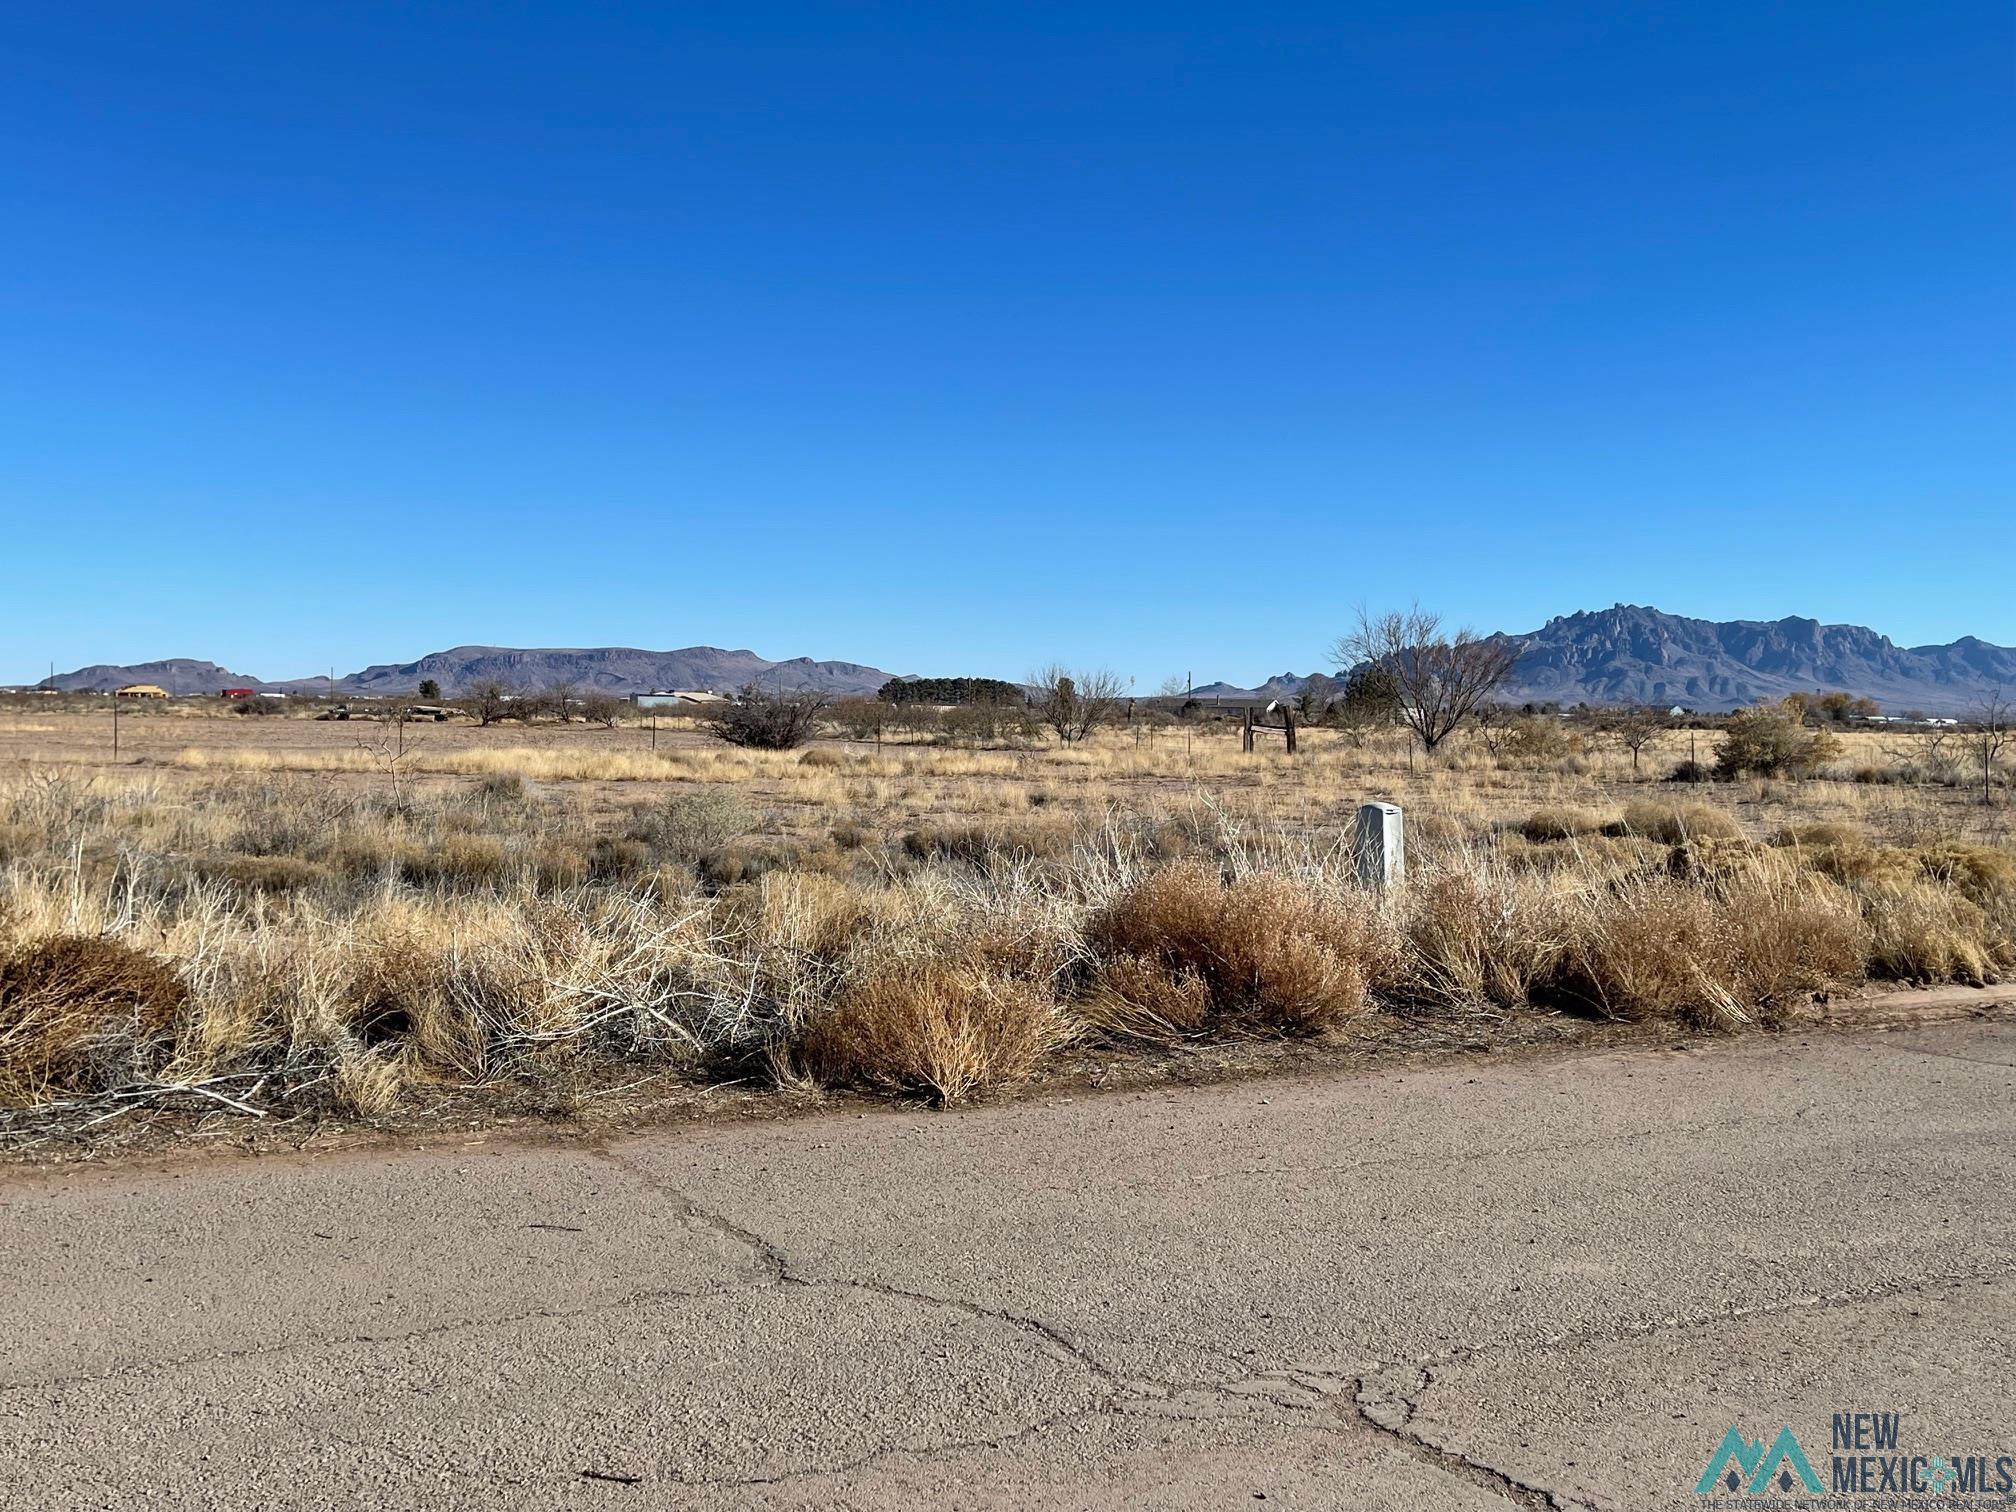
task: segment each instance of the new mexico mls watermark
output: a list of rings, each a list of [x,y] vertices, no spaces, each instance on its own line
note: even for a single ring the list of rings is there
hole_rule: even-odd
[[[1789,1424],[1753,1440],[1731,1425],[1711,1454],[1694,1488],[1704,1507],[1761,1508],[1905,1508],[2016,1507],[2016,1455],[1976,1446],[1932,1446],[1922,1449],[1906,1443],[1901,1412],[1834,1412],[1829,1425],[1829,1455],[1816,1463]]]

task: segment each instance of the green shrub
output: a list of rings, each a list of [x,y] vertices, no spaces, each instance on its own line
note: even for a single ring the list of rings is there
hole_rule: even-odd
[[[1716,750],[1717,769],[1724,775],[1802,776],[1839,754],[1839,740],[1826,730],[1806,727],[1802,708],[1789,699],[1783,703],[1762,705],[1738,711],[1731,716]]]

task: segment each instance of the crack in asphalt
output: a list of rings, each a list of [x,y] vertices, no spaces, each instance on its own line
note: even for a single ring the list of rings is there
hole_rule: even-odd
[[[1013,1432],[921,1447],[886,1445],[845,1463],[771,1475],[674,1480],[677,1485],[717,1488],[779,1484],[854,1471],[895,1456],[928,1456],[979,1448],[999,1449],[1026,1441],[1064,1423],[1124,1412],[1153,1403],[1175,1409],[1175,1417],[1185,1417],[1178,1399],[1187,1390],[1241,1398],[1243,1385],[1279,1386],[1267,1395],[1277,1406],[1305,1410],[1349,1386],[1355,1411],[1351,1418],[1330,1417],[1335,1429],[1361,1428],[1399,1446],[1411,1458],[1498,1495],[1515,1506],[1540,1512],[1572,1512],[1573,1507],[1542,1487],[1528,1485],[1498,1469],[1370,1417],[1359,1403],[1367,1378],[1344,1378],[1312,1370],[1260,1370],[1227,1380],[1180,1385],[1155,1381],[1133,1381],[1128,1393],[1117,1375],[1078,1341],[1057,1326],[1031,1316],[867,1279],[802,1277],[795,1272],[782,1246],[700,1205],[691,1196],[608,1151],[601,1156],[678,1204],[682,1213],[744,1243],[773,1268],[778,1286],[847,1287],[918,1303],[953,1308],[973,1316],[1002,1322],[1035,1335],[1115,1389],[1105,1400],[1089,1408],[1072,1409],[1036,1420]],[[1280,1398],[1288,1389],[1315,1396],[1315,1402]]]
[[[705,1487],[771,1486],[848,1473],[894,1457],[921,1460],[964,1451],[1006,1449],[1070,1423],[1153,1411],[1177,1421],[1201,1421],[1209,1407],[1196,1398],[1221,1398],[1251,1412],[1265,1405],[1296,1416],[1278,1426],[1369,1435],[1415,1461],[1531,1512],[1576,1512],[1588,1505],[1434,1440],[1416,1428],[1417,1400],[1436,1383],[1436,1369],[1517,1351],[1538,1355],[1594,1344],[1617,1343],[1759,1317],[1871,1305],[1914,1293],[1997,1283],[2016,1276],[2016,1262],[1934,1274],[1676,1318],[1605,1323],[1544,1338],[1470,1342],[1412,1360],[1381,1360],[1368,1341],[1349,1340],[1362,1353],[1352,1372],[1292,1363],[1186,1384],[1122,1377],[1069,1329],[1034,1316],[866,1277],[804,1273],[779,1243],[731,1219],[613,1150],[591,1152],[671,1205],[681,1225],[726,1241],[748,1257],[747,1276],[704,1287],[647,1289],[572,1308],[535,1308],[508,1315],[454,1319],[396,1332],[308,1338],[121,1367],[113,1370],[0,1385],[0,1397],[126,1378],[145,1379],[203,1365],[347,1346],[393,1345],[471,1330],[541,1320],[561,1321],[679,1301],[718,1298],[766,1288],[847,1289],[987,1320],[1021,1333],[1048,1357],[1080,1368],[1099,1386],[1099,1399],[991,1433],[921,1444],[882,1443],[849,1460],[760,1475],[694,1477],[617,1474],[615,1467],[567,1472],[632,1483]],[[1742,1126],[1744,1117],[1630,1132],[1603,1140],[1555,1142],[1480,1153],[1465,1160],[1572,1150]],[[361,1452],[379,1452],[412,1470],[496,1481],[495,1471],[420,1461],[392,1446],[361,1444],[318,1422],[295,1419],[304,1433]],[[1393,1166],[1421,1159],[1409,1156],[1328,1167],[1268,1168],[1201,1179]],[[1946,1053],[1901,1044],[1895,1048],[1938,1057]],[[1408,1386],[1389,1378],[1410,1371]]]
[[[1426,1437],[1413,1428],[1414,1402],[1400,1392],[1391,1393],[1390,1399],[1400,1406],[1399,1420],[1391,1423],[1377,1413],[1387,1399],[1368,1396],[1373,1382],[1361,1376],[1352,1385],[1350,1399],[1355,1425],[1396,1447],[1402,1452],[1449,1475],[1496,1494],[1513,1505],[1534,1512],[1579,1512],[1588,1504],[1567,1499],[1542,1485],[1517,1478],[1502,1469]]]
[[[1607,1326],[1591,1327],[1540,1339],[1515,1338],[1464,1345],[1411,1359],[1379,1362],[1378,1371],[1465,1363],[1507,1352],[1550,1353],[1591,1344],[1619,1343],[1670,1333],[1692,1331],[1722,1323],[1795,1313],[1820,1312],[1869,1305],[1940,1287],[1952,1289],[2016,1278],[2016,1263],[1964,1271],[1935,1273],[1837,1292],[1807,1295],[1683,1317],[1638,1322],[1620,1321]]]
[[[1083,1344],[1060,1328],[1033,1317],[982,1305],[962,1298],[931,1293],[866,1278],[807,1276],[794,1269],[785,1251],[774,1242],[697,1203],[691,1196],[613,1151],[601,1151],[598,1156],[677,1204],[683,1215],[750,1248],[779,1286],[854,1289],[920,1304],[948,1308],[976,1317],[1002,1323],[1040,1338],[1054,1356],[1059,1354],[1110,1384],[1119,1385],[1119,1378]]]
[[[723,1487],[776,1484],[857,1470],[896,1455],[925,1456],[976,1448],[1002,1448],[1031,1438],[1063,1423],[1155,1404],[1185,1418],[1180,1398],[1187,1391],[1242,1398],[1244,1386],[1274,1386],[1266,1396],[1280,1407],[1307,1411],[1314,1403],[1284,1396],[1291,1390],[1323,1398],[1337,1392],[1343,1378],[1323,1371],[1269,1368],[1215,1381],[1180,1383],[1135,1380],[1124,1393],[1117,1375],[1065,1330],[1032,1316],[868,1279],[806,1277],[795,1272],[782,1246],[700,1205],[692,1197],[610,1151],[602,1157],[679,1205],[682,1214],[747,1246],[773,1271],[777,1285],[847,1287],[927,1305],[949,1307],[1033,1333],[1116,1390],[1097,1406],[1055,1414],[1010,1433],[924,1447],[884,1446],[845,1464],[757,1477],[728,1477],[677,1483]],[[1381,1420],[1371,1393],[1377,1373],[1407,1365],[1422,1372],[1424,1390],[1436,1365],[1465,1362],[1514,1348],[1543,1353],[1591,1343],[1618,1342],[1740,1319],[1866,1305],[1938,1286],[1956,1287],[2007,1279],[2016,1269],[2006,1266],[1904,1279],[1872,1287],[1724,1310],[1693,1318],[1585,1329],[1543,1340],[1469,1346],[1408,1362],[1376,1362],[1373,1373],[1348,1378],[1351,1415],[1338,1423],[1369,1432],[1421,1462],[1533,1512],[1577,1512],[1588,1505],[1426,1437],[1411,1427],[1416,1408],[1411,1398],[1392,1392],[1402,1410],[1398,1423]],[[1631,1140],[1673,1130],[1658,1130],[1623,1137]]]
[[[1965,1055],[1956,1052],[1936,1050],[1900,1042],[1887,1047],[1919,1055],[1990,1066],[2006,1070],[2016,1070],[2016,1062],[1998,1060],[1986,1057]]]

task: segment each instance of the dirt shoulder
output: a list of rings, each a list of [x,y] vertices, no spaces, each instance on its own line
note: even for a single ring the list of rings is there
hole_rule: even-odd
[[[783,1090],[755,1077],[702,1079],[677,1068],[643,1072],[634,1066],[606,1067],[600,1081],[544,1085],[516,1081],[479,1087],[443,1087],[392,1117],[371,1123],[305,1114],[286,1119],[256,1118],[224,1110],[139,1109],[114,1128],[76,1138],[52,1135],[0,1149],[0,1184],[82,1168],[180,1171],[214,1162],[280,1155],[422,1151],[464,1147],[597,1148],[631,1135],[685,1127],[788,1121],[840,1111],[903,1108],[939,1114],[921,1099],[894,1099],[853,1092]],[[1537,1012],[1380,1018],[1378,1032],[1300,1040],[1217,1041],[1157,1053],[1082,1046],[1030,1081],[980,1100],[979,1106],[1260,1080],[1370,1075],[1477,1061],[1494,1065],[1626,1051],[1682,1050],[1824,1035],[1883,1032],[1964,1019],[2016,1019],[2016,983],[1984,988],[1945,986],[1836,996],[1786,1028],[1720,1035],[1663,1023],[1624,1023]]]

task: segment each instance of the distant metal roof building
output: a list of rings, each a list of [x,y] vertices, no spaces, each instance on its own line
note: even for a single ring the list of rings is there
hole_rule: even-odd
[[[171,696],[167,690],[157,685],[149,684],[134,684],[118,688],[115,696],[126,697],[137,697],[167,699]]]

